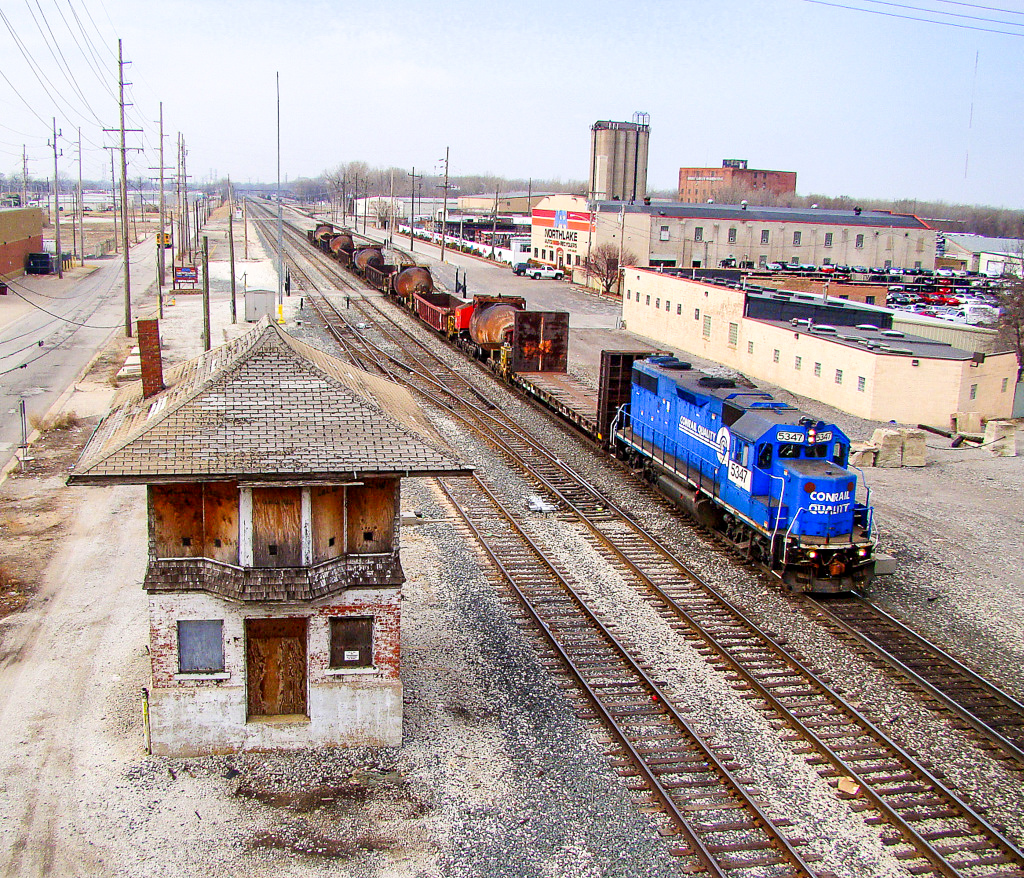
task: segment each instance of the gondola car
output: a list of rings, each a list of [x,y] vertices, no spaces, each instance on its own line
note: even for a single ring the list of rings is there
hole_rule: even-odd
[[[869,491],[863,504],[857,501],[857,475],[848,468],[849,438],[835,424],[826,424],[759,390],[737,387],[733,380],[705,375],[672,356],[643,359],[633,364],[631,400],[620,410],[613,433],[616,452],[637,467],[698,521],[724,535],[737,549],[775,572],[790,591],[841,592],[865,585],[874,574],[874,545]]]

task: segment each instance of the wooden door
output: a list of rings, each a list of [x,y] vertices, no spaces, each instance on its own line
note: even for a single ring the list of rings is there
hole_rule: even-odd
[[[307,664],[306,619],[246,619],[246,643],[249,716],[307,715]]]

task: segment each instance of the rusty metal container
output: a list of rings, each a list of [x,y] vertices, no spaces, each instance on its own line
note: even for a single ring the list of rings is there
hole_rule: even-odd
[[[354,251],[354,243],[350,234],[346,233],[340,233],[330,238],[329,244],[329,248],[332,253],[337,254],[340,250],[350,254]]]
[[[421,267],[409,267],[401,271],[394,280],[394,289],[396,294],[407,299],[417,294],[429,294],[435,289],[429,269]]]
[[[569,312],[544,311],[516,311],[514,318],[514,327],[512,337],[511,367],[514,372],[566,372],[568,363],[569,323]]]
[[[353,261],[357,271],[362,272],[371,266],[377,269],[383,269],[384,263],[383,255],[379,249],[371,248],[365,248],[358,251],[354,254]]]

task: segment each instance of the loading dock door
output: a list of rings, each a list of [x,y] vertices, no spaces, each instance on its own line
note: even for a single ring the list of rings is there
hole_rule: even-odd
[[[307,714],[307,652],[305,619],[248,619],[246,623],[246,644],[249,717]]]

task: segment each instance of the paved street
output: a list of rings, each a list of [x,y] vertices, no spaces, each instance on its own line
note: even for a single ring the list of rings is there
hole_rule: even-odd
[[[0,468],[10,460],[21,440],[19,401],[24,398],[29,417],[42,417],[80,373],[106,339],[124,327],[123,294],[123,262],[121,257],[89,261],[85,267],[66,272],[63,281],[54,276],[24,276],[10,281],[10,293],[0,300]],[[139,299],[155,278],[153,239],[149,239],[131,251],[133,301]]]

